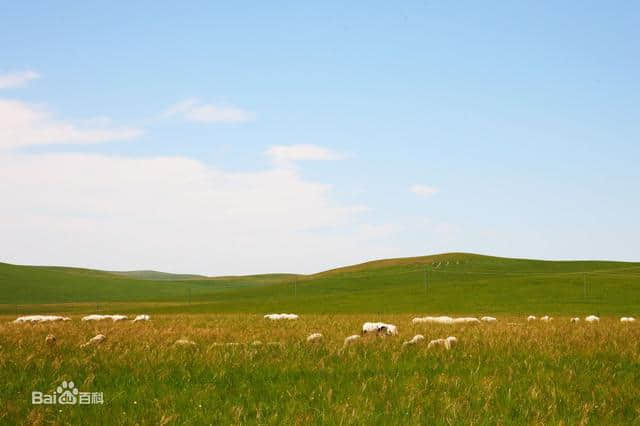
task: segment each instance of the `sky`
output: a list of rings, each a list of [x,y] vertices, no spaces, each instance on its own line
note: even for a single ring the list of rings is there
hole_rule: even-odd
[[[632,2],[387,2],[91,2],[5,2],[0,9],[0,262],[59,265],[116,270],[146,269],[215,275],[278,272],[308,273],[378,258],[426,255],[452,251],[544,259],[602,259],[640,261],[640,5]]]

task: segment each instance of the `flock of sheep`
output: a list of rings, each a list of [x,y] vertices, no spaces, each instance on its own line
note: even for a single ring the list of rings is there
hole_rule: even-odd
[[[66,317],[51,315],[31,315],[27,316],[22,316],[13,321],[15,323],[40,323],[47,322],[70,321],[70,318]],[[94,321],[111,320],[114,322],[123,321],[128,319],[128,317],[124,315],[103,315],[93,314],[84,317],[80,320],[85,321]],[[80,347],[85,347],[102,343],[106,340],[106,336],[102,334],[98,334],[82,345]],[[131,322],[150,321],[150,315],[142,314],[136,316]],[[48,334],[45,339],[46,344],[51,345],[56,344],[56,338],[53,334]]]
[[[348,336],[344,339],[343,348],[358,342],[365,335],[372,334],[383,336],[394,336],[398,334],[396,325],[380,322],[365,322],[362,327],[361,333]],[[412,318],[412,324],[428,323],[435,324],[470,324],[491,323],[497,322],[496,317],[484,316],[480,318],[470,317],[453,318],[448,316],[428,316]],[[31,315],[19,317],[13,323],[35,323],[65,321],[69,321],[71,318],[52,315]],[[448,350],[455,346],[459,340],[455,337],[450,335],[449,337],[432,340],[428,343],[427,348],[442,347]],[[93,314],[81,318],[82,321],[94,321],[111,320],[115,322],[129,320],[126,315],[103,315]],[[299,320],[299,315],[282,313],[283,314],[268,314],[263,317],[269,320]],[[417,334],[410,340],[403,342],[403,347],[420,344],[426,338],[421,334]],[[98,334],[85,343],[82,347],[99,344],[106,340],[106,335]],[[306,340],[309,344],[322,342],[324,336],[320,333],[311,333]],[[179,339],[174,344],[178,346],[196,346],[195,342],[185,339]],[[137,316],[130,322],[150,321],[150,315],[142,314]],[[589,315],[583,319],[589,323],[600,322],[600,317],[593,315]],[[55,344],[56,337],[49,333],[44,341],[50,345]],[[628,323],[637,321],[634,317],[621,317],[620,322]],[[551,322],[553,318],[547,315],[540,317],[541,322]],[[529,315],[526,320],[529,322],[538,320],[537,316]],[[580,317],[572,317],[569,322],[574,323],[580,322]],[[235,346],[240,343],[225,343],[216,345]],[[261,341],[253,341],[252,346],[262,345]],[[277,341],[267,345],[281,345]]]

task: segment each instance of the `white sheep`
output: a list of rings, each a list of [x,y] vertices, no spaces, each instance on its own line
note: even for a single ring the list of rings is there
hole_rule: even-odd
[[[361,339],[361,336],[359,335],[352,335],[345,338],[343,346],[345,347],[356,343]]]
[[[403,347],[410,345],[415,345],[419,343],[425,339],[426,338],[422,335],[420,334],[416,334],[411,340],[403,342]]]
[[[289,314],[284,313],[280,314],[270,314],[264,315],[264,319],[275,320],[287,319],[290,320],[295,320],[299,318],[299,316],[295,314]]]
[[[50,322],[65,321],[69,321],[71,318],[66,317],[51,315],[30,315],[28,316],[22,316],[13,321],[15,323],[25,323],[29,322],[31,323]]]
[[[552,318],[554,317],[551,317],[547,315],[544,316],[539,319],[544,322],[549,322],[554,319]]]
[[[415,324],[424,323],[447,324],[452,324],[454,320],[450,317],[446,316],[442,316],[436,317],[427,316],[425,317],[419,317],[413,318],[412,323]]]
[[[392,324],[388,324],[380,322],[365,322],[362,327],[362,335],[369,333],[374,332],[378,334],[389,335],[396,335],[398,334],[396,326]]]
[[[81,320],[84,321],[98,321],[110,319],[114,322],[118,321],[122,321],[128,319],[128,317],[124,315],[105,315],[94,314],[83,317]]]
[[[453,336],[450,336],[445,339],[437,339],[430,341],[428,345],[428,349],[438,346],[444,347],[445,349],[449,350],[456,345],[458,341],[457,338]]]
[[[181,346],[196,346],[196,343],[190,340],[182,338],[174,342],[174,345]]]
[[[454,318],[453,321],[454,324],[461,324],[476,323],[480,323],[480,320],[474,317],[463,317],[461,318]]]
[[[322,341],[323,339],[323,335],[320,333],[312,333],[314,334],[310,334],[307,338],[306,341],[312,343],[318,343]]]
[[[634,322],[636,321],[634,317],[621,317],[620,320],[620,322]]]
[[[533,315],[529,315],[527,318],[528,323],[529,322],[538,320],[537,319],[537,317]]]
[[[45,339],[46,344],[50,345],[54,345],[56,342],[56,337],[52,334],[48,334]]]
[[[137,315],[133,321],[133,322],[146,321],[150,321],[150,316],[145,314],[140,314],[142,315]]]
[[[590,315],[585,318],[585,321],[591,323],[595,322],[599,322],[600,320],[600,318],[594,315]]]
[[[494,317],[488,316],[483,316],[483,317],[479,319],[483,322],[492,323],[492,322],[496,322],[498,320]]]
[[[570,319],[570,321],[571,323],[575,323],[580,322],[580,318],[578,317],[574,317]]]
[[[106,340],[106,336],[102,334],[98,334],[92,338],[80,347],[86,347],[86,346],[99,344],[105,341]]]
[[[452,318],[448,316],[441,316],[435,317],[427,316],[425,317],[418,317],[413,319],[412,322],[414,324],[424,323],[445,324],[461,324],[476,323],[480,323],[480,320],[474,317],[470,317]],[[489,316],[485,318],[490,318]]]

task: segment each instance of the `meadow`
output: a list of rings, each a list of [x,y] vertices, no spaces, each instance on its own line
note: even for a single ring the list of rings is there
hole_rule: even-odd
[[[640,424],[640,326],[620,323],[617,318],[603,318],[599,324],[571,324],[567,318],[555,318],[551,323],[527,322],[524,317],[500,317],[497,324],[463,325],[412,325],[410,315],[304,315],[297,321],[269,321],[252,314],[155,315],[149,323],[119,322],[82,323],[77,316],[70,322],[42,324],[11,324],[7,316],[0,320],[0,424],[444,424]],[[63,380],[72,380],[81,391],[104,393],[104,404],[79,406],[32,406],[30,398],[31,391],[52,392]],[[362,322],[381,319],[398,325],[399,337],[365,337],[360,344],[343,349],[343,337],[359,332]],[[424,344],[403,348],[401,343],[419,332],[429,339],[455,335],[460,343],[449,351]],[[79,347],[96,333],[104,333],[108,340],[94,347]],[[311,332],[322,332],[325,341],[311,345],[304,340]],[[174,342],[184,337],[197,343],[192,347],[175,347]],[[56,345],[45,345],[45,336],[50,333],[57,337]],[[239,346],[219,346],[234,341]],[[252,345],[258,339],[263,345]]]
[[[640,317],[640,264],[619,262],[555,262],[454,253],[442,255],[377,261],[308,275],[279,274],[227,277],[164,274],[151,271],[111,272],[72,268],[0,265],[0,416],[0,424],[500,424],[640,424],[640,323],[620,324],[619,316]],[[103,392],[103,405],[31,405],[31,391],[52,392],[64,381],[73,381],[82,392]],[[426,315],[491,315],[499,318],[496,324],[464,325],[413,325],[411,318]],[[344,337],[359,333],[363,322],[380,320],[398,325],[399,337],[367,337],[354,347],[343,348]],[[93,313],[151,314],[151,322],[81,322],[81,316]],[[73,318],[65,323],[12,324],[16,316],[37,313],[62,314]],[[427,348],[427,341],[452,335],[460,341],[451,351]],[[274,312],[299,313],[300,319],[292,321],[267,321],[262,315]],[[569,323],[569,316],[601,315],[601,323]],[[555,316],[551,323],[526,322],[528,314]],[[426,343],[403,348],[402,343],[417,334],[424,334]],[[80,347],[99,332],[108,337],[101,345]],[[322,344],[308,344],[305,337],[317,331],[325,335]],[[190,339],[196,345],[183,347],[173,344],[179,339]],[[44,343],[48,333],[57,337],[55,346]]]

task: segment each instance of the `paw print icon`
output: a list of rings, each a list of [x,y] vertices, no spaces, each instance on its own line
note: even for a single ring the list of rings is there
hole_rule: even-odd
[[[77,396],[79,392],[72,381],[63,381],[61,385],[57,387],[56,392],[58,396],[57,399],[59,404],[65,404],[72,405],[77,403],[78,396]]]

